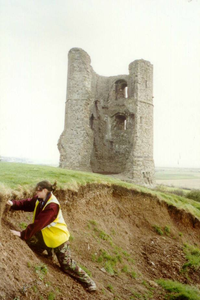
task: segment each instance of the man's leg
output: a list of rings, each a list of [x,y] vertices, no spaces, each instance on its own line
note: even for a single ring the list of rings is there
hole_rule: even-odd
[[[45,249],[48,253],[48,256],[52,256],[52,249],[47,247],[44,242],[43,239],[42,234],[43,233],[39,232],[37,233],[28,240],[26,242],[29,247],[35,252],[38,254],[42,254],[44,251]]]
[[[70,275],[75,278],[86,287],[87,290],[91,292],[96,290],[96,285],[95,283],[84,270],[80,268],[77,264],[71,257],[71,252],[68,243],[65,243],[60,246],[54,249],[54,252],[56,255],[60,264],[62,270]]]

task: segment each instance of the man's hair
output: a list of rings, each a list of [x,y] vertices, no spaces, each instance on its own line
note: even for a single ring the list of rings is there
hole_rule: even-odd
[[[38,189],[47,189],[49,191],[55,192],[53,191],[55,191],[57,186],[57,184],[56,180],[52,186],[51,183],[49,181],[45,180],[43,181],[42,181],[38,183],[37,184],[35,189],[37,190]]]

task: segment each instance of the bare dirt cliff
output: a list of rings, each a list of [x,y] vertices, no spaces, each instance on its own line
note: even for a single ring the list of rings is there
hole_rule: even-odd
[[[71,245],[72,257],[90,272],[98,287],[98,292],[91,294],[87,293],[79,283],[61,271],[56,260],[51,260],[43,256],[39,256],[32,252],[24,242],[10,233],[10,229],[21,230],[27,224],[31,223],[32,213],[12,212],[5,205],[6,201],[10,195],[1,195],[0,204],[1,216],[0,251],[0,299],[10,300],[37,299],[59,300],[63,299],[107,299],[165,299],[165,291],[156,283],[157,279],[163,278],[196,285],[200,284],[200,272],[191,270],[187,273],[182,272],[182,267],[187,261],[183,250],[185,242],[192,245],[200,244],[200,222],[189,214],[172,207],[152,196],[116,186],[96,185],[89,185],[80,188],[78,192],[59,190],[56,195],[60,201],[64,217],[71,234]],[[17,199],[23,195],[11,195]],[[23,197],[29,196],[24,193]]]

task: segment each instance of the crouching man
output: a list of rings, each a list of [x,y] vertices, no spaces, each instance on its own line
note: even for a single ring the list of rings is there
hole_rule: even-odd
[[[13,210],[20,210],[32,212],[33,210],[33,223],[29,224],[26,229],[20,232],[21,231],[10,230],[14,235],[19,237],[27,243],[31,249],[40,255],[45,249],[50,256],[53,248],[60,264],[62,270],[66,273],[75,278],[90,292],[96,291],[96,284],[88,275],[85,271],[81,269],[71,257],[68,239],[70,235],[63,217],[60,205],[53,193],[56,187],[56,182],[53,186],[47,181],[41,181],[36,186],[35,191],[36,195],[32,198],[18,201],[12,200],[8,200],[7,203]]]

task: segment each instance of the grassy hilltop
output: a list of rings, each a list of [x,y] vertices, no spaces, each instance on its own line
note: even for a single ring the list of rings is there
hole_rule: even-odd
[[[0,265],[2,269],[0,285],[0,299],[8,300],[39,299],[57,300],[66,299],[113,299],[117,300],[126,299],[158,300],[171,299],[182,299],[195,300],[200,299],[200,203],[164,190],[151,189],[120,181],[108,176],[61,169],[53,167],[0,162],[0,178],[1,238],[0,246],[2,253],[0,260]],[[99,290],[94,294],[89,294],[74,280],[62,273],[57,263],[36,255],[28,248],[24,242],[11,235],[9,229],[23,230],[32,221],[32,213],[16,212],[8,211],[5,205],[6,200],[12,197],[16,199],[31,196],[36,183],[45,179],[53,183],[56,179],[58,185],[57,196],[60,201],[64,217],[70,230],[72,255],[89,274],[93,277],[97,284]]]
[[[167,188],[161,191],[155,189],[149,189],[145,187],[122,181],[108,176],[97,174],[63,169],[55,167],[38,165],[31,165],[27,164],[17,163],[0,162],[0,185],[4,190],[11,191],[10,189],[19,190],[23,189],[30,193],[37,183],[42,180],[48,180],[51,182],[57,181],[58,189],[65,189],[78,190],[79,186],[84,186],[87,184],[97,184],[118,185],[130,189],[136,190],[140,192],[149,193],[156,196],[160,199],[181,209],[184,209],[192,213],[196,217],[200,218],[200,203],[194,201],[177,195],[172,193],[166,193],[171,190],[173,192],[174,188]],[[160,173],[158,172],[157,178],[161,179],[160,178]]]

